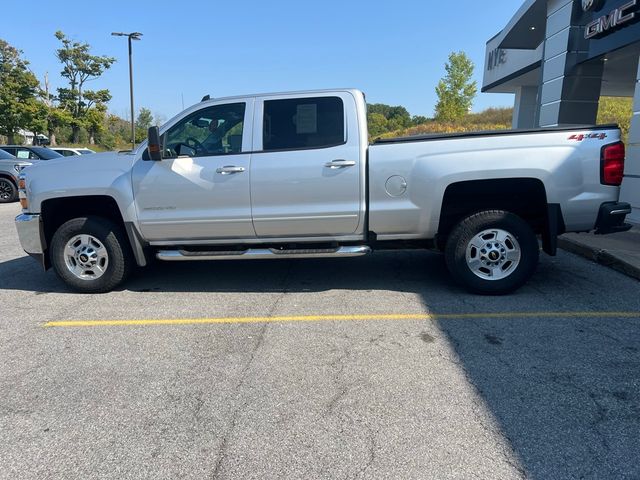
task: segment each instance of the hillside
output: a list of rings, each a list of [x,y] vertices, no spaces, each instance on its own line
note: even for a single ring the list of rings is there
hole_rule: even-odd
[[[512,108],[491,108],[482,112],[469,114],[459,121],[455,123],[445,123],[430,119],[425,122],[418,125],[385,133],[375,138],[389,138],[399,136],[409,136],[433,133],[447,133],[466,132],[488,130],[505,130],[511,128]]]

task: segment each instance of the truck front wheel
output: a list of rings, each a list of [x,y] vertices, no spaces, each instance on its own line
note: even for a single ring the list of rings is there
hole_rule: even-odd
[[[108,292],[120,284],[127,278],[132,266],[132,255],[123,230],[115,223],[105,218],[89,216],[71,219],[60,226],[53,236],[50,249],[51,262],[58,276],[75,290],[85,293],[99,293]]]
[[[539,258],[539,248],[536,236],[530,226],[518,216],[504,211],[483,211],[468,217],[461,221],[449,235],[445,252],[447,265],[454,279],[474,293],[490,295],[499,295],[512,292],[519,288],[534,274]]]

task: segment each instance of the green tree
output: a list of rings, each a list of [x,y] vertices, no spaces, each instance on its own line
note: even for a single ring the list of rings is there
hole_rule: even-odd
[[[454,52],[449,55],[449,62],[445,64],[446,75],[441,79],[436,88],[438,100],[435,111],[436,119],[440,121],[454,122],[460,119],[469,113],[475,97],[477,93],[477,83],[471,80],[474,72],[474,65],[464,52]]]
[[[380,113],[371,113],[369,112],[367,117],[368,119],[368,132],[371,137],[376,137],[380,135],[389,131],[388,122],[384,115]]]
[[[414,115],[411,119],[412,126],[415,126],[423,124],[428,122],[429,120],[427,117],[419,115]]]
[[[144,140],[147,136],[148,129],[153,125],[153,116],[150,110],[142,107],[139,112],[137,118],[135,122],[135,131],[136,143]]]
[[[57,146],[57,135],[60,130],[66,126],[70,125],[72,118],[69,112],[54,105],[46,106],[46,128],[49,139],[52,146]]]
[[[85,127],[89,135],[89,143],[93,146],[96,142],[96,137],[104,132],[106,119],[106,105],[102,104],[98,104],[95,108],[90,109],[87,113],[85,119]]]
[[[401,106],[393,106],[382,104],[371,104],[367,106],[368,113],[375,114],[380,114],[384,116],[386,120],[390,122],[389,128],[405,128],[411,126],[411,116],[405,107]]]
[[[98,78],[115,62],[115,58],[104,56],[97,56],[90,54],[90,44],[70,40],[62,31],[56,31],[55,36],[62,43],[62,47],[56,50],[56,56],[63,66],[61,75],[68,80],[69,88],[58,88],[58,97],[61,107],[71,113],[72,142],[79,143],[80,129],[87,126],[86,122],[93,119],[87,117],[92,107],[105,104],[112,98],[108,90],[101,90],[93,91],[84,89],[85,83]]]
[[[0,134],[8,137],[9,143],[14,143],[18,129],[23,128],[28,129],[43,126],[38,123],[38,116],[41,112],[41,106],[37,99],[39,83],[36,77],[28,69],[28,62],[21,58],[22,52],[14,48],[5,41],[0,39]]]

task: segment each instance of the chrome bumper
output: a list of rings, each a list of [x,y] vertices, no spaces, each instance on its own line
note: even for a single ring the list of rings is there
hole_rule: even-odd
[[[41,219],[39,214],[21,214],[16,217],[15,222],[20,242],[22,247],[26,253],[33,256],[40,257],[44,254],[45,246],[42,224]]]

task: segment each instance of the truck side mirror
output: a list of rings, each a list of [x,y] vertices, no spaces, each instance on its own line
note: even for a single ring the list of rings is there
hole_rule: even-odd
[[[156,125],[148,128],[148,142],[147,149],[148,147],[149,158],[154,161],[162,161],[162,147],[160,138],[159,129]]]

